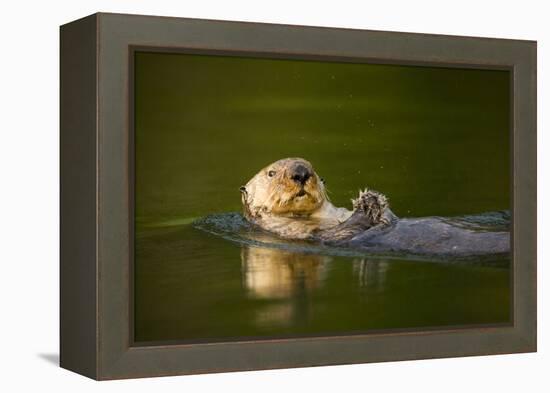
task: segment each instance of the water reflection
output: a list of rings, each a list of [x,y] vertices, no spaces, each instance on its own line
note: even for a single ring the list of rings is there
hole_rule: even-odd
[[[244,246],[241,255],[244,284],[250,297],[261,298],[280,299],[307,294],[321,286],[327,270],[327,265],[332,257],[312,254],[302,254],[284,250],[258,247],[250,247]]]
[[[315,307],[322,303],[322,299],[325,282],[330,279],[331,264],[338,263],[333,257],[324,255],[299,253],[279,249],[248,246],[244,246],[241,251],[242,275],[242,281],[248,298],[264,302],[255,309],[255,323],[259,326],[271,328],[273,327],[306,325],[313,317]],[[352,260],[351,278],[358,296],[366,296],[370,293],[376,293],[384,290],[389,262],[384,260],[361,258]]]
[[[137,341],[214,339],[232,337],[276,337],[300,335],[323,335],[375,329],[403,328],[503,322],[509,320],[509,292],[510,278],[509,259],[487,263],[479,261],[455,262],[429,262],[380,256],[345,256],[306,251],[321,250],[294,244],[291,249],[280,248],[281,244],[270,242],[273,247],[259,246],[267,242],[250,240],[251,244],[235,243],[188,226],[184,228],[154,228],[141,236],[136,252],[140,263],[136,265],[135,324]]]
[[[307,324],[311,314],[311,298],[314,292],[323,286],[327,271],[327,267],[332,258],[328,256],[296,253],[278,249],[244,246],[241,252],[243,283],[249,298],[268,301],[265,305],[258,307],[255,311],[255,323],[259,326],[271,328],[279,326],[298,326]]]
[[[360,288],[375,291],[383,291],[386,281],[386,276],[388,269],[390,263],[386,260],[361,258],[353,260],[353,274],[357,283]]]
[[[279,249],[244,246],[241,252],[243,283],[250,297],[269,299],[282,299],[307,294],[321,287],[328,271],[328,267],[333,258],[328,256],[298,253]],[[361,258],[352,260],[354,281],[362,288],[368,288],[372,290],[382,290],[384,286],[389,263],[387,260],[371,258]]]

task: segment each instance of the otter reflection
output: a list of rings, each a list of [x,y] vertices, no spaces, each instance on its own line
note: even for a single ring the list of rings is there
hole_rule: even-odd
[[[243,247],[241,255],[244,284],[252,297],[277,299],[288,298],[296,295],[307,294],[320,286],[324,277],[326,265],[331,259],[330,257],[311,254],[301,254],[273,248]]]
[[[379,259],[368,259],[362,258],[353,260],[353,271],[354,275],[357,279],[357,283],[360,288],[368,290],[370,292],[383,291],[386,283],[386,279],[389,263],[387,260]]]
[[[302,254],[271,248],[249,247],[245,246],[241,252],[243,283],[247,290],[249,297],[264,301],[268,301],[264,306],[257,309],[255,319],[257,324],[266,327],[295,325],[296,326],[307,324],[310,318],[311,310],[311,296],[314,291],[322,287],[330,257],[310,254]]]
[[[265,327],[284,326],[296,326],[308,324],[312,318],[315,304],[314,293],[322,288],[330,273],[330,263],[334,262],[332,257],[315,254],[308,254],[292,252],[275,248],[267,248],[244,246],[241,252],[242,272],[243,284],[247,290],[247,295],[251,298],[266,302],[263,306],[257,308],[255,319],[257,324]],[[388,265],[388,261],[369,259],[355,259],[348,270],[353,277],[354,281],[361,291],[356,294],[360,296],[366,296],[364,290],[376,292],[382,290],[385,284]]]

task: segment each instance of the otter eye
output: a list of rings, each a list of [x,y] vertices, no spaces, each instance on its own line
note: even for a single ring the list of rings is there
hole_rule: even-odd
[[[268,176],[271,177],[273,177],[276,173],[275,171],[271,170],[268,172]]]
[[[320,181],[324,184],[325,183],[325,179],[321,177],[320,176]]]

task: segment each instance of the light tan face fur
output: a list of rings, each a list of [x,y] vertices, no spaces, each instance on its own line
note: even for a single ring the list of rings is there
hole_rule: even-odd
[[[286,158],[271,164],[264,168],[251,179],[245,186],[241,187],[242,199],[245,213],[249,218],[260,217],[264,215],[295,216],[307,216],[318,210],[327,199],[323,182],[313,169],[312,165],[306,160],[299,158]],[[303,182],[296,180],[297,168],[307,175],[307,180]]]

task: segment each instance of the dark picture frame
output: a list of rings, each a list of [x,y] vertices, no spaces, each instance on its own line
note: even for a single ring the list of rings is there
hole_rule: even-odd
[[[296,26],[98,13],[61,26],[61,114],[60,147],[61,153],[60,338],[60,363],[62,367],[98,380],[248,370],[527,352],[536,351],[536,190],[536,42],[530,41]],[[504,325],[373,332],[363,334],[201,343],[164,344],[140,346],[133,343],[132,287],[133,283],[133,63],[134,50],[148,50],[200,54],[209,53],[277,58],[509,70],[511,75],[512,233],[513,323]]]

